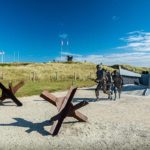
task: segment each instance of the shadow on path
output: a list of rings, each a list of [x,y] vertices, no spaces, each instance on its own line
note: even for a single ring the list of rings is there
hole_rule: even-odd
[[[51,134],[43,128],[45,127],[43,126],[48,126],[52,125],[52,122],[49,120],[44,121],[40,123],[34,123],[30,121],[24,120],[26,119],[18,118],[12,118],[17,121],[16,122],[8,124],[0,124],[0,126],[13,126],[17,127],[30,128],[26,130],[27,133],[31,133],[31,132],[35,131],[39,133],[44,136],[49,135]]]
[[[83,101],[90,102],[97,102],[96,98],[75,98],[74,97],[73,102],[79,102]],[[110,101],[110,99],[106,98],[99,98],[98,102],[99,101]]]
[[[1,102],[0,100],[0,106],[16,106],[12,101],[5,101]],[[7,105],[5,105],[5,104],[6,104]]]
[[[40,102],[49,103],[45,100],[34,100],[32,101]]]
[[[80,88],[77,90],[95,90],[96,88],[97,87],[93,87],[89,88]]]
[[[140,91],[141,90],[145,90],[146,88],[147,87],[141,86],[137,85],[139,86],[135,85],[126,85],[128,86],[123,86],[123,87],[122,91],[126,91],[124,92],[128,91],[132,91],[139,90]]]
[[[48,120],[38,123],[34,123],[30,121],[24,120],[26,119],[18,118],[14,118],[12,119],[16,120],[16,122],[8,124],[0,124],[0,126],[12,126],[17,127],[28,128],[30,129],[28,129],[24,132],[30,133],[34,131],[35,131],[44,136],[52,135],[49,133],[51,132],[46,131],[44,128],[44,126],[50,126],[54,123],[52,122],[54,121]],[[72,121],[68,122],[64,122],[63,124],[69,124],[76,123],[79,121]]]

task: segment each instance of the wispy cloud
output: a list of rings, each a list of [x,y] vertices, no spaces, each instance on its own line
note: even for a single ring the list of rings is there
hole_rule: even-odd
[[[101,63],[109,65],[118,64],[128,64],[138,66],[145,66],[150,67],[150,32],[138,31],[135,31],[127,33],[127,37],[121,38],[122,41],[126,42],[126,45],[124,45],[116,48],[125,50],[124,52],[120,53],[114,53],[106,55],[97,55],[91,54],[93,55],[88,55],[74,54],[66,52],[62,52],[63,57],[62,58],[63,61],[67,60],[66,59],[66,55],[72,55],[75,62],[76,61],[84,62],[85,61],[95,63],[97,64],[103,62]],[[56,60],[60,60],[59,56]],[[127,50],[130,50],[130,52],[125,51]]]
[[[61,54],[65,56],[69,55],[79,57],[83,56],[79,54],[75,54],[68,52],[62,52]]]
[[[120,18],[119,17],[114,15],[113,17],[112,15],[112,20],[114,21],[118,21]]]
[[[68,36],[68,34],[64,33],[62,34],[60,34],[59,37],[63,39],[66,39]]]
[[[87,55],[73,54],[64,52],[66,53],[64,54],[68,54],[74,56],[74,61],[84,62],[85,61],[95,63],[97,64],[103,62],[101,63],[109,65],[118,64],[128,64],[138,66],[145,66],[150,67],[150,53],[144,52],[140,52],[124,53],[118,53],[106,55]],[[66,61],[66,57],[67,56],[63,55],[62,60],[65,61]],[[59,56],[57,59],[56,57],[56,60],[60,60]]]
[[[127,34],[128,36],[124,38],[121,38],[122,41],[126,42],[126,45],[124,45],[117,48],[120,49],[124,49],[132,51],[146,52],[150,52],[150,32],[138,31],[133,31],[135,32],[130,32]]]

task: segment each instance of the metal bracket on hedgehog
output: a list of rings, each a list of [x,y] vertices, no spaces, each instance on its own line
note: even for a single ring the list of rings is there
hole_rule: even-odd
[[[6,88],[0,81],[0,89],[2,90],[2,94],[0,98],[0,102],[2,103],[5,99],[12,99],[14,103],[16,103],[17,106],[22,106],[22,103],[16,98],[15,94],[19,89],[20,88],[24,85],[24,81],[19,82],[16,86],[13,87],[11,82],[10,84],[9,82],[8,87],[10,88]]]
[[[84,115],[78,111],[77,110],[82,107],[88,104],[88,102],[83,101],[77,104],[73,105],[72,102],[71,102],[74,96],[77,89],[78,88],[73,88],[72,86],[65,97],[57,97],[53,95],[47,91],[43,91],[41,95],[40,96],[52,104],[57,107],[59,113],[50,119],[54,122],[50,132],[53,136],[57,135],[63,122],[63,121],[67,116],[76,118],[79,121],[86,122],[88,118]]]

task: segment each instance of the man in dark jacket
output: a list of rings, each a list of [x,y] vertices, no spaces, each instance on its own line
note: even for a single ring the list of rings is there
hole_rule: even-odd
[[[115,94],[115,100],[117,95],[116,94],[118,90],[119,98],[120,98],[123,85],[123,79],[121,75],[115,70],[112,75],[113,83],[113,90]]]
[[[123,79],[121,75],[115,70],[112,75],[112,79],[115,85],[122,86],[123,84]]]
[[[99,98],[99,92],[103,87],[104,78],[106,77],[106,73],[105,69],[102,69],[100,65],[98,65],[96,66],[97,70],[96,75],[97,76],[96,81],[98,84],[95,90],[95,94],[98,101]]]

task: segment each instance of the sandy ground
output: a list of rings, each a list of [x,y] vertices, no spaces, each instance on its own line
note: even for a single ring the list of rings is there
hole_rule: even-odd
[[[117,99],[116,101],[112,101],[108,100],[106,95],[101,94],[102,99],[97,102],[93,102],[95,99],[94,88],[85,88],[83,89],[78,89],[78,90],[75,96],[74,101],[78,101],[85,100],[89,101],[89,105],[88,105],[79,110],[84,114],[88,116],[88,123],[82,123],[78,122],[72,118],[66,118],[61,128],[58,136],[52,137],[49,133],[52,123],[49,121],[51,117],[57,113],[56,107],[48,103],[38,96],[25,97],[20,99],[23,103],[23,107],[16,107],[15,104],[8,100],[4,103],[4,106],[0,106],[0,150],[17,150],[32,149],[36,150],[40,149],[44,150],[67,149],[71,150],[74,149],[84,149],[88,150],[97,149],[109,149],[126,150],[131,149],[138,150],[150,150],[150,97],[136,96],[134,91],[123,92],[121,99]],[[53,94],[61,96],[65,95],[67,92],[57,92]]]

